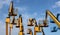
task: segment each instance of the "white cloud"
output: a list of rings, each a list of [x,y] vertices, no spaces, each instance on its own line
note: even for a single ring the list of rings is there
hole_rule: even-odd
[[[1,2],[0,5],[0,9],[3,7]]]
[[[19,12],[18,13],[24,12],[28,10],[28,7],[15,7],[16,10],[17,8]]]
[[[2,8],[4,4],[6,5],[10,5],[9,4],[11,0],[0,0],[0,10]]]
[[[1,35],[5,35],[5,23],[4,22],[0,20],[0,33]]]
[[[60,7],[60,1],[59,1],[55,3],[56,5]]]
[[[55,5],[52,6],[52,8],[60,7],[60,1],[55,2]]]
[[[32,15],[37,16],[37,12],[33,12],[35,13]]]

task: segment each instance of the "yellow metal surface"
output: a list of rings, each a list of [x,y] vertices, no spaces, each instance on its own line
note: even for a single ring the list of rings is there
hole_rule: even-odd
[[[13,28],[13,24],[11,22],[10,24],[10,28]]]
[[[20,31],[23,31],[23,26],[20,26]]]
[[[35,26],[34,29],[36,32],[41,32],[41,27],[37,26]]]
[[[19,20],[18,18],[20,25],[20,29],[19,27],[20,31],[23,31],[23,26],[22,21],[22,17],[20,16]]]
[[[13,2],[11,2],[10,5],[9,12],[12,12],[13,6]]]
[[[28,29],[27,32],[27,34],[33,35],[33,33],[31,29]]]
[[[8,35],[8,23],[6,23],[6,35]]]
[[[60,29],[60,23],[54,15],[48,10],[47,9],[46,14],[49,15],[58,26]]]
[[[31,30],[30,35],[33,35],[32,31]]]
[[[28,26],[33,26],[33,18],[29,18]]]
[[[6,23],[10,23],[10,18],[6,18]]]
[[[36,35],[36,31],[34,31],[34,35]]]
[[[9,16],[17,16],[17,12],[15,10],[14,12],[13,1],[11,1],[9,9]]]
[[[35,31],[38,32],[39,32],[39,27],[35,27]]]
[[[24,33],[23,32],[19,32],[19,34],[17,35],[24,35]]]
[[[17,20],[19,20],[20,26],[22,26],[22,17],[21,17]]]
[[[22,17],[18,18],[20,19],[20,23],[22,23]]]

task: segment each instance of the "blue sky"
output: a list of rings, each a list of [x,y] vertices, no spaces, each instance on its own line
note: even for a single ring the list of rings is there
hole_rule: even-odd
[[[26,32],[28,28],[27,23],[29,18],[35,18],[38,22],[38,20],[42,20],[45,19],[45,13],[47,9],[50,10],[56,17],[56,14],[60,13],[60,0],[13,0],[14,4],[14,8],[18,9],[18,14],[22,14],[23,20],[24,29],[26,29],[24,31],[26,35],[29,35],[27,34],[26,33]],[[9,5],[11,1],[12,0],[0,0],[0,33],[1,35],[5,35],[6,31],[5,33],[5,20],[8,15],[8,11]],[[51,31],[54,26],[56,26],[58,29],[57,25],[49,22],[49,24],[48,22],[49,27],[45,28],[44,29],[45,35],[60,35],[59,31],[60,33],[60,30],[59,30],[56,32],[52,33]],[[14,26],[13,30],[12,31],[12,35],[18,35],[19,29]],[[37,35],[41,35],[43,34],[39,32],[38,34],[37,32]],[[34,27],[33,27],[28,27],[31,28],[33,31]],[[50,17],[48,17],[48,19],[50,22]],[[59,16],[59,18],[60,18],[60,17]]]

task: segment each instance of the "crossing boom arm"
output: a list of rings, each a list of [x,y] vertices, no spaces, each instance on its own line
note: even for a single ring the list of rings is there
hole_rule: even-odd
[[[58,26],[60,29],[60,23],[54,15],[48,10],[46,12],[46,19],[48,14]]]

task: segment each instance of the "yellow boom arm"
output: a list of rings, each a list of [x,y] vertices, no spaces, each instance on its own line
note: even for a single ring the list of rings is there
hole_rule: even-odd
[[[48,10],[46,12],[46,19],[48,14],[58,26],[60,29],[60,23],[54,15]]]

